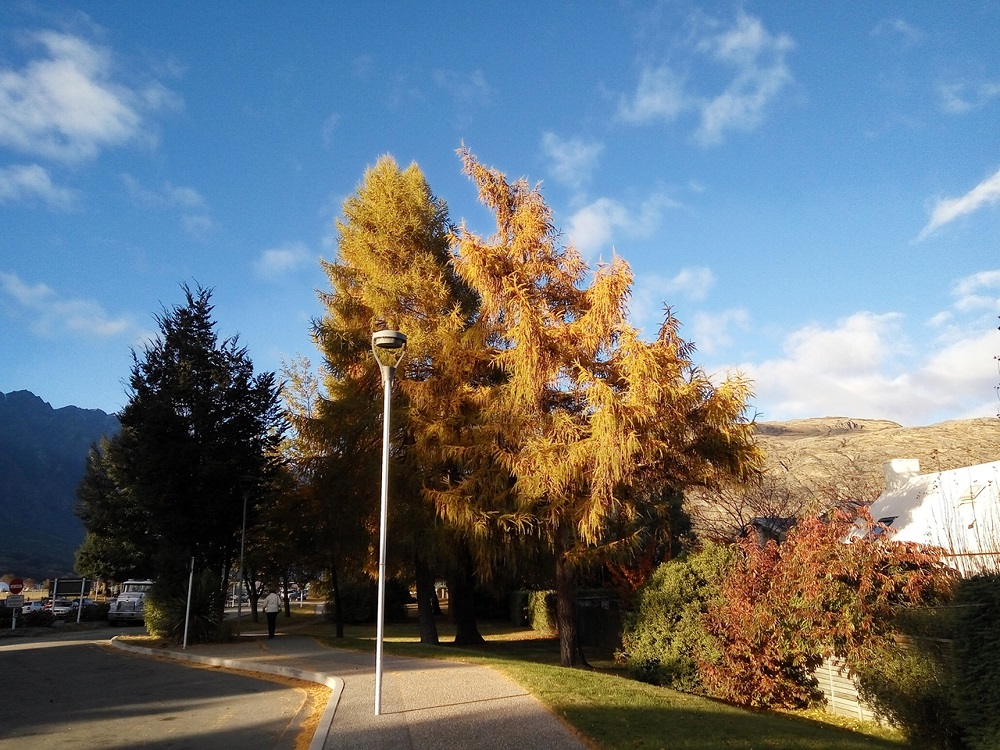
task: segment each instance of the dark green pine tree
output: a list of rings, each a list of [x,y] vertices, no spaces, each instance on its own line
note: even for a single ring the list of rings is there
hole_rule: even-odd
[[[79,514],[86,524],[92,546],[127,537],[138,545],[136,562],[150,566],[147,572],[166,584],[185,580],[192,556],[197,568],[219,575],[221,587],[238,554],[243,508],[240,478],[253,475],[260,489],[252,497],[261,498],[275,472],[276,449],[284,428],[275,373],[254,374],[252,361],[236,337],[219,340],[212,317],[211,290],[182,285],[186,303],[156,317],[161,333],[139,353],[134,350],[129,402],[119,415],[121,430],[106,449],[104,462],[93,462],[81,486]],[[130,524],[123,525],[99,507],[110,502],[133,504]],[[102,469],[111,483],[103,484],[95,472]],[[253,523],[256,503],[250,503],[248,525]]]
[[[88,532],[76,553],[75,570],[86,577],[116,581],[152,575],[151,548],[148,537],[149,523],[144,509],[136,503],[118,473],[118,467],[128,465],[121,457],[122,445],[106,437],[88,453],[85,475],[77,490],[78,501],[76,511]]]

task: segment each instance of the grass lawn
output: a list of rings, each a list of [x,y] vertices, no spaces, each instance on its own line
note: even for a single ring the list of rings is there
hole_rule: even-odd
[[[479,623],[487,642],[483,648],[459,648],[449,645],[435,647],[420,645],[416,622],[386,625],[384,649],[387,653],[479,663],[494,666],[510,676],[558,714],[600,750],[709,750],[717,747],[750,750],[897,750],[905,744],[893,731],[827,714],[821,710],[789,713],[747,711],[723,703],[630,680],[609,659],[587,654],[595,669],[590,671],[558,667],[558,640],[506,624]],[[333,647],[375,651],[374,626],[347,626],[344,639],[335,638],[332,624],[318,622],[295,632],[312,635]],[[451,640],[454,632],[443,622],[437,626],[443,643]],[[279,630],[290,621],[280,617]]]

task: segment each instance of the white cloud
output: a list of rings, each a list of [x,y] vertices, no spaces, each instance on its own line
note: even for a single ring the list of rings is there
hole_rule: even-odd
[[[434,71],[433,76],[435,83],[450,94],[461,105],[487,105],[491,103],[493,93],[482,71],[478,70],[471,73],[465,73],[442,69]]]
[[[690,267],[681,269],[677,274],[668,277],[660,274],[646,273],[637,275],[634,281],[630,303],[630,319],[633,325],[651,334],[662,324],[662,314],[665,305],[675,303],[679,298],[694,302],[704,301],[715,282],[715,274],[708,267]],[[709,335],[705,329],[705,337]]]
[[[186,234],[195,239],[205,242],[218,226],[215,220],[207,213],[186,213],[181,215],[181,225]]]
[[[740,12],[735,26],[726,32],[702,40],[697,47],[720,61],[736,67],[737,74],[725,90],[701,107],[701,123],[697,135],[698,140],[707,145],[720,142],[725,132],[731,129],[748,130],[754,128],[762,121],[765,108],[792,79],[784,57],[795,46],[790,37],[783,34],[774,36],[765,29],[759,19]]]
[[[912,394],[900,377],[887,374],[882,369],[887,359],[904,354],[906,347],[900,335],[900,316],[895,314],[879,315],[862,311],[842,320],[832,328],[810,325],[793,332],[785,339],[782,357],[753,364],[743,364],[738,368],[753,379],[758,403],[767,404],[763,419],[770,420],[800,417],[839,416],[890,418],[897,417]]]
[[[623,205],[611,198],[600,198],[574,213],[567,223],[567,233],[574,245],[586,256],[592,256],[609,245],[615,229],[629,226],[629,213]]]
[[[733,344],[734,337],[740,331],[745,331],[749,326],[749,314],[745,309],[735,308],[715,313],[697,312],[692,321],[690,338],[700,352],[710,354]]]
[[[919,346],[912,345],[901,315],[860,312],[838,321],[834,326],[808,325],[786,336],[782,356],[757,363],[743,363],[738,368],[754,381],[755,399],[764,421],[823,416],[842,416],[889,419],[908,425],[928,424],[941,419],[942,415],[971,417],[995,414],[993,388],[998,377],[994,357],[999,342],[993,326],[984,327],[975,322],[953,323],[934,337],[919,333]]]
[[[930,220],[917,237],[917,241],[922,240],[945,225],[963,216],[1000,201],[1000,169],[966,194],[958,198],[939,199],[932,211]]]
[[[307,266],[314,262],[314,256],[302,242],[294,242],[280,247],[264,250],[254,265],[255,271],[261,278],[272,279],[297,270]]]
[[[628,122],[640,123],[656,119],[671,121],[690,111],[698,112],[700,123],[695,133],[696,140],[706,146],[720,143],[727,132],[734,130],[752,130],[763,121],[766,108],[793,79],[785,57],[794,47],[794,41],[786,34],[771,35],[757,17],[740,12],[732,26],[718,33],[715,21],[707,25],[710,31],[696,35],[692,51],[708,58],[718,65],[735,71],[721,92],[698,91],[696,85],[665,64],[642,70],[635,94],[619,104],[619,117]]]
[[[339,123],[341,118],[338,113],[332,113],[323,121],[321,130],[322,134],[323,145],[328,148],[333,143],[333,135]]]
[[[206,207],[206,203],[204,198],[195,188],[180,186],[175,186],[168,182],[165,184],[164,193],[170,205],[178,206],[186,208],[194,208],[201,209]]]
[[[961,278],[954,283],[952,291],[956,299],[954,306],[959,312],[973,312],[981,310],[991,312],[1000,312],[1000,270],[989,270],[980,272]]]
[[[45,283],[27,284],[15,274],[0,272],[0,299],[4,298],[13,303],[17,313],[29,318],[29,329],[37,335],[49,338],[71,334],[81,334],[98,338],[104,338],[135,334],[137,330],[132,320],[127,317],[110,317],[100,304],[92,300],[61,297]]]
[[[30,46],[43,48],[44,55],[30,60],[22,69],[0,68],[0,143],[21,152],[64,161],[74,161],[95,157],[103,148],[124,144],[143,135],[143,111],[177,106],[180,99],[157,83],[135,91],[113,80],[110,51],[78,37],[53,31],[43,31],[24,37]]]
[[[53,208],[64,209],[71,207],[75,199],[74,190],[55,186],[47,170],[36,164],[30,165],[15,165],[0,169],[0,204],[24,201],[35,197],[40,198]]]
[[[696,107],[696,101],[685,92],[685,81],[666,64],[657,67],[644,69],[641,74],[635,95],[628,100],[623,100],[620,105],[619,116],[627,122],[641,123],[656,119],[673,121],[686,111]]]
[[[140,204],[161,209],[178,207],[183,208],[194,208],[201,209],[206,208],[207,204],[203,196],[194,188],[187,186],[176,186],[169,182],[165,182],[162,189],[151,189],[144,186],[133,176],[127,173],[120,176],[131,198]]]
[[[953,114],[963,114],[983,107],[1000,95],[1000,82],[989,81],[978,84],[958,83],[942,84],[937,87],[938,98],[941,107],[945,112]]]
[[[906,45],[912,45],[920,42],[927,36],[923,31],[901,18],[894,18],[881,21],[871,32],[871,36],[892,35],[900,37]]]
[[[610,247],[612,239],[619,232],[628,237],[642,237],[650,235],[658,226],[664,208],[676,208],[681,204],[663,193],[654,193],[641,204],[637,211],[631,211],[618,201],[610,198],[602,197],[577,210],[567,221],[567,235],[584,256],[591,258]]]
[[[182,227],[187,234],[196,239],[204,241],[217,226],[204,197],[197,189],[187,186],[176,186],[166,181],[161,189],[149,189],[142,185],[139,181],[129,174],[122,174],[121,178],[130,196],[137,204],[160,210],[179,210]]]
[[[557,181],[575,189],[588,181],[604,148],[601,142],[587,142],[579,138],[563,139],[551,132],[545,132],[542,139],[542,150],[552,163],[550,170],[553,176]]]
[[[715,284],[715,275],[708,267],[697,267],[695,268],[685,268],[669,281],[668,291],[675,291],[684,293],[689,299],[698,301],[706,298],[709,290]]]

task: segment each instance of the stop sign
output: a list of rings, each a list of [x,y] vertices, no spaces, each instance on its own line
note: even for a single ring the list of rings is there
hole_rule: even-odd
[[[11,594],[16,595],[20,594],[23,589],[23,581],[20,579],[13,579],[9,584],[9,589]]]

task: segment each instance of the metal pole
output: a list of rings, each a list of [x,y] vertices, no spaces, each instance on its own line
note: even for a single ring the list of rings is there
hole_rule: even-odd
[[[193,555],[191,561],[186,609],[185,619],[185,623],[182,648],[186,650],[188,638],[188,630],[191,604],[195,559]]]
[[[382,478],[380,516],[380,531],[378,577],[377,629],[375,695],[375,716],[381,715],[381,701],[383,658],[385,579],[387,519],[390,424],[390,396],[394,368],[384,368],[382,373],[384,386],[383,409],[383,435]]]
[[[79,605],[77,609],[77,623],[79,624],[81,620],[82,612],[84,604],[84,594],[86,586],[86,578],[81,579],[81,590],[79,600]]]
[[[239,591],[237,594],[238,605],[237,622],[237,634],[238,640],[241,635],[242,597],[244,570],[245,537],[246,523],[247,501],[248,495],[250,491],[249,487],[242,487],[243,501],[242,529],[241,536],[240,559],[238,582]]]

